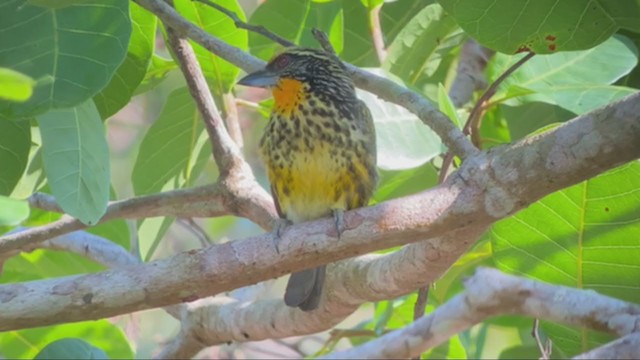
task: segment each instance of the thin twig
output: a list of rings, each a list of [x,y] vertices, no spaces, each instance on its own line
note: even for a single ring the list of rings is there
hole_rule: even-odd
[[[451,172],[451,165],[453,162],[454,156],[452,152],[448,151],[443,158],[443,160],[439,174],[438,183],[441,184],[444,182]]]
[[[429,292],[429,285],[419,288],[418,290],[416,301],[414,305],[414,311],[413,309],[414,314],[413,321],[417,320],[424,315],[427,304]]]
[[[326,52],[331,54],[336,55],[336,52],[331,43],[326,33],[316,28],[314,28],[311,30],[314,37]]]
[[[387,53],[385,48],[384,39],[381,27],[379,14],[382,7],[382,4],[369,10],[368,15],[369,25],[369,29],[379,62],[382,64],[386,57]]]
[[[243,142],[242,131],[240,125],[237,107],[237,104],[235,100],[235,96],[231,93],[226,93],[222,95],[223,103],[224,101],[225,118],[225,122],[227,130],[232,138],[239,148],[242,148],[244,144]]]
[[[463,129],[463,133],[466,135],[470,135],[472,130],[476,130],[481,119],[481,113],[484,105],[495,93],[500,84],[508,77],[520,67],[534,56],[536,53],[530,52],[510,67],[494,81],[476,103],[471,112]]]
[[[194,235],[199,241],[202,247],[208,246],[214,243],[212,239],[208,235],[192,218],[184,218],[182,219],[178,219],[177,222]]]
[[[463,128],[463,133],[466,135],[471,135],[472,142],[477,148],[481,148],[481,140],[479,132],[482,116],[486,109],[485,105],[495,93],[499,85],[509,76],[526,62],[536,54],[530,51],[529,53],[509,68],[494,81],[476,103],[471,111]],[[454,158],[454,156],[449,150],[443,159],[443,163],[439,175],[439,182],[442,183],[447,177]]]
[[[418,290],[416,302],[415,302],[413,311],[414,313],[413,320],[416,321],[421,318],[425,314],[425,310],[427,305],[429,292],[429,285],[419,288]],[[420,355],[416,355],[418,356],[411,358],[415,360],[420,359]]]
[[[549,360],[552,353],[552,343],[550,339],[546,339],[546,341],[542,340],[539,333],[539,319],[534,319],[533,326],[531,334],[535,340],[537,344],[541,354],[540,360]]]
[[[237,14],[223,7],[208,0],[192,0],[192,1],[201,3],[210,6],[223,13],[233,20],[236,28],[239,28],[254,32],[263,36],[286,47],[296,46],[296,44],[267,30],[267,29],[260,25],[252,25],[242,21],[237,15]]]

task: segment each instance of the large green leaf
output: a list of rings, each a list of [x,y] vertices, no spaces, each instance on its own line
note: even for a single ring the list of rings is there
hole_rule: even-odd
[[[413,17],[397,36],[389,47],[387,57],[383,64],[383,68],[398,76],[408,84],[416,85],[427,80],[435,73],[444,55],[461,42],[464,36],[452,18],[445,13],[440,5],[433,4],[426,7]]]
[[[155,193],[165,189],[173,189],[181,186],[187,181],[197,175],[192,173],[192,169],[197,152],[194,151],[203,132],[204,128],[199,114],[187,88],[183,87],[172,92],[169,97],[159,117],[153,124],[143,139],[134,167],[132,178],[134,191],[136,195]]]
[[[50,111],[37,117],[42,137],[44,168],[52,191],[58,203],[66,213],[77,218],[86,224],[93,225],[101,218],[106,209],[109,196],[110,172],[109,153],[104,126],[93,102],[90,100],[77,107]]]
[[[535,131],[551,124],[564,122],[575,117],[575,114],[556,105],[540,102],[533,102],[514,107],[505,105],[499,106],[499,110],[506,121],[508,125],[511,140],[518,140]]]
[[[367,11],[366,7],[354,1],[347,0],[344,4],[345,22],[344,36],[345,40],[345,49],[340,56],[345,60],[358,66],[379,66],[380,64],[372,41],[370,16]],[[380,24],[382,29],[383,37],[386,47],[393,42],[398,33],[404,28],[412,17],[413,17],[425,7],[433,2],[433,0],[404,0],[400,1],[385,2],[380,10],[379,14]]]
[[[637,50],[634,45],[625,38],[620,36],[614,36],[598,46],[585,51],[566,52],[543,56],[537,56],[531,59],[509,77],[500,87],[496,99],[507,97],[510,92],[514,92],[522,88],[534,91],[534,93],[515,97],[518,103],[541,101],[558,105],[577,114],[583,113],[599,107],[625,96],[637,90],[616,86],[607,86],[631,71],[637,64]],[[492,81],[505,71],[510,65],[518,60],[520,56],[497,54],[487,70]]]
[[[46,185],[46,177],[44,173],[44,169],[42,159],[42,152],[40,130],[36,127],[31,127],[30,132],[31,141],[28,159],[28,165],[12,191],[11,197],[22,199],[28,197]]]
[[[262,3],[252,14],[249,21],[251,24],[264,26],[272,32],[297,44],[302,33],[302,27],[307,17],[311,5],[309,0],[281,0],[279,1],[267,1]],[[252,54],[264,60],[269,60],[275,53],[278,49],[279,45],[266,38],[261,35],[251,32],[249,35],[249,46]]]
[[[376,203],[413,194],[427,189],[438,184],[438,172],[431,163],[427,162],[421,166],[406,170],[397,171],[381,170],[379,184],[372,198]]]
[[[9,195],[17,184],[25,170],[29,159],[29,152],[31,145],[31,134],[29,121],[9,121],[0,119],[0,170],[0,195]]]
[[[381,64],[376,54],[370,30],[369,11],[361,2],[348,0],[343,3],[345,19],[344,40],[344,47],[343,51],[340,55],[342,59],[360,67],[376,67]],[[386,5],[379,11],[384,12]]]
[[[250,23],[258,25],[263,25],[271,31],[303,47],[318,47],[318,43],[311,34],[311,29],[315,27],[328,33],[331,42],[338,52],[345,51],[343,43],[347,34],[343,34],[344,21],[349,21],[349,16],[342,10],[342,1],[322,2],[324,3],[295,0],[281,0],[279,1],[268,1],[261,4],[251,16]],[[250,49],[253,54],[265,60],[269,60],[278,50],[281,46],[258,34],[250,33],[249,38]]]
[[[13,118],[37,115],[50,109],[72,107],[80,104],[93,96],[107,84],[125,56],[131,31],[129,16],[129,0],[90,0],[60,8],[49,8],[26,4],[24,0],[5,0],[0,5],[0,66],[8,67],[34,78],[37,82],[33,95],[27,102],[15,103],[0,100],[0,114]]]
[[[485,46],[504,53],[511,54],[523,51],[532,51],[539,54],[546,54],[561,51],[583,50],[591,48],[604,41],[622,27],[640,32],[640,3],[635,0],[620,0],[616,1],[600,0],[437,0],[467,33]]]
[[[421,165],[445,151],[445,147],[438,136],[415,115],[402,107],[382,100],[368,92],[357,90],[359,98],[363,100],[371,111],[375,123],[377,139],[378,158],[378,166],[387,170],[397,170],[413,168]]]
[[[6,68],[0,68],[0,99],[18,102],[23,102],[29,99],[32,95],[35,82],[32,78],[19,72]]]
[[[57,340],[68,338],[79,338],[104,351],[111,359],[130,359],[135,356],[125,335],[121,329],[107,320],[93,321],[68,324],[0,333],[0,356],[15,359],[32,359],[47,345]]]
[[[135,3],[131,2],[130,14],[133,27],[127,53],[124,62],[120,65],[107,86],[99,93],[94,97],[94,101],[102,118],[105,119],[114,114],[128,103],[133,95],[135,90],[144,78],[154,51],[157,18],[152,14]]]
[[[233,21],[228,16],[217,10],[207,5],[189,0],[175,0],[174,3],[177,10],[185,18],[210,34],[219,38],[226,43],[235,47],[246,50],[248,46],[247,31],[241,29],[237,29]],[[239,68],[223,60],[219,57],[196,43],[191,42],[201,67],[211,86],[211,90],[220,95],[229,91],[239,72]],[[242,9],[238,4],[236,0],[215,0],[216,3],[235,13],[241,20],[245,20],[245,16]]]
[[[640,162],[634,161],[577,185],[551,194],[510,218],[496,223],[489,233],[492,242],[495,262],[502,270],[531,277],[548,282],[580,288],[591,289],[619,299],[640,303],[638,295],[640,272],[640,246],[637,240],[640,234]],[[562,337],[565,351],[571,355],[600,343],[605,340],[589,331],[556,326],[546,328],[551,339],[557,335]],[[558,342],[554,340],[554,346],[559,346]]]

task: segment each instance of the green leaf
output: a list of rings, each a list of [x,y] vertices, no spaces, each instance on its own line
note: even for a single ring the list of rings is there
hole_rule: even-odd
[[[398,171],[381,170],[379,183],[373,197],[376,203],[413,194],[427,189],[434,186],[438,183],[438,172],[429,161],[421,166],[406,170]]]
[[[15,198],[26,198],[46,185],[46,178],[43,165],[42,158],[41,138],[39,129],[35,126],[30,128],[30,134],[31,140],[28,158],[28,165],[12,191],[11,196]]]
[[[58,340],[72,338],[82,339],[88,343],[102,350],[109,358],[118,359],[128,359],[135,358],[129,343],[121,329],[107,320],[98,320],[68,324],[5,332],[0,337],[0,355],[6,358],[21,359],[27,359],[34,358],[46,345]],[[74,353],[64,359],[77,359],[80,354]]]
[[[32,95],[35,82],[32,78],[19,72],[6,68],[0,68],[0,99],[18,102],[23,102],[29,99]]]
[[[378,155],[378,166],[387,170],[396,170],[413,168],[421,165],[445,151],[445,147],[438,136],[434,132],[412,113],[402,107],[382,100],[368,92],[357,90],[358,97],[363,100],[371,111],[376,128]]]
[[[410,1],[402,1],[386,2],[383,6],[380,12],[380,20],[383,31],[386,44],[390,44],[394,41],[396,36],[400,33],[412,18],[423,9],[433,3],[434,3],[434,0],[412,0]],[[373,49],[369,47],[368,51],[373,51]]]
[[[26,4],[24,0],[5,0],[0,6],[0,66],[8,67],[25,74],[37,80],[37,84],[30,99],[22,103],[15,103],[0,100],[0,113],[11,118],[26,117],[43,113],[52,108],[64,108],[76,106],[91,98],[108,83],[125,56],[131,31],[129,16],[129,0],[88,0],[61,8],[46,8]]]
[[[603,294],[627,301],[638,302],[638,279],[640,275],[640,247],[637,240],[640,236],[639,222],[640,212],[640,162],[634,161],[589,180],[552,194],[546,197],[508,219],[496,223],[489,233],[493,247],[494,259],[498,267],[505,271],[524,275],[548,282],[574,287],[595,290]],[[572,339],[564,349],[570,355],[601,342],[591,331],[563,328],[564,339]],[[547,327],[547,333],[553,339],[559,332]],[[554,347],[559,343],[554,338]]]
[[[43,141],[43,156],[45,172],[53,193],[58,203],[66,213],[77,218],[84,223],[90,225],[96,224],[106,210],[109,194],[110,173],[109,152],[104,127],[94,103],[90,100],[81,105],[73,108],[50,111],[37,117]]]
[[[130,250],[131,246],[131,237],[129,227],[127,223],[124,219],[114,219],[99,224],[99,225],[91,227],[86,230],[88,232],[109,240],[121,246],[127,250]],[[116,200],[117,196],[115,191],[112,187],[110,190],[110,200]]]
[[[556,105],[540,102],[533,102],[514,107],[505,105],[500,106],[501,112],[507,122],[511,140],[518,140],[539,129],[543,128],[549,124],[565,122],[575,117],[575,114],[564,109]]]
[[[264,26],[272,32],[295,43],[299,41],[304,23],[310,10],[311,4],[309,0],[280,0],[278,1],[265,1],[254,11],[250,18],[249,23],[255,25],[260,25]],[[273,57],[277,50],[281,46],[257,33],[249,32],[249,46],[251,54],[264,60],[268,60]]]
[[[166,79],[169,73],[173,70],[177,68],[177,64],[173,61],[154,54],[152,57],[144,78],[134,92],[134,95],[136,95],[152,90]]]
[[[220,39],[226,43],[242,50],[247,50],[248,46],[247,31],[236,28],[233,21],[225,14],[207,5],[189,0],[175,0],[174,3],[177,11],[188,20],[208,33]],[[191,42],[201,67],[210,84],[212,91],[219,95],[229,92],[239,72],[239,68],[227,62],[191,40]],[[216,3],[235,13],[243,22],[246,18],[242,9],[235,0],[215,0]]]
[[[15,199],[3,196],[0,196],[0,226],[14,226],[19,224],[29,216],[29,206],[27,202],[23,200]]]
[[[48,344],[38,353],[34,359],[108,359],[108,356],[100,349],[92,345],[81,339],[75,338],[64,338]]]
[[[138,238],[140,255],[144,262],[148,262],[154,259],[154,257],[158,248],[170,226],[174,223],[175,219],[174,217],[162,217],[160,218],[150,218],[141,220],[138,224]]]
[[[9,195],[13,190],[22,176],[29,160],[29,153],[31,145],[31,133],[29,121],[11,121],[0,119],[0,170],[0,195]]]
[[[621,28],[628,28],[635,31],[640,31],[640,3],[634,0],[613,1],[603,0],[564,0],[560,2],[556,0],[437,0],[445,9],[468,34],[487,47],[504,53],[511,54],[523,51],[532,51],[538,54],[547,54],[557,52],[589,49],[603,42]]]
[[[440,83],[438,86],[438,102],[439,110],[446,115],[455,123],[458,128],[462,129],[464,125],[463,121],[459,116],[456,108],[449,96],[444,86]]]
[[[347,0],[343,2],[343,8],[345,20],[344,41],[344,47],[343,51],[340,55],[343,60],[361,67],[375,67],[380,66],[380,62],[375,51],[371,34],[368,9],[359,1]],[[381,13],[385,11],[386,5],[381,9]]]
[[[328,34],[330,42],[339,55],[344,49],[344,22],[349,20],[345,18],[341,0],[328,3],[311,3],[309,11],[304,23],[300,31],[299,44],[304,47],[319,47],[318,43],[312,33],[312,29],[316,28],[323,31]]]
[[[496,98],[502,97],[504,93],[514,92],[510,87],[526,88],[536,92],[517,97],[517,103],[540,101],[558,105],[577,114],[583,113],[602,106],[638,90],[615,86],[607,86],[631,71],[637,64],[637,48],[625,38],[620,36],[615,36],[596,47],[585,51],[568,52],[542,56],[535,56],[510,76],[500,87]],[[491,82],[506,70],[511,65],[521,57],[497,54],[488,69]]]
[[[133,2],[131,2],[130,14],[133,27],[127,53],[123,63],[118,68],[108,85],[101,92],[94,96],[94,101],[102,118],[105,119],[113,115],[127,104],[131,99],[136,89],[145,77],[148,68],[153,54],[155,43],[155,37],[157,18],[151,13]]]
[[[201,118],[189,93],[188,89],[183,87],[172,92],[169,97],[159,117],[153,124],[143,139],[134,167],[132,177],[134,191],[136,195],[155,193],[165,189],[174,189],[180,187],[198,174],[193,174],[190,165],[197,154],[194,150],[204,129]]]
[[[281,0],[279,1],[268,1],[260,5],[252,15],[250,20],[250,24],[262,25],[278,35],[303,47],[310,47],[317,48],[318,44],[311,32],[311,28],[317,28],[327,33],[330,41],[339,55],[344,49],[345,34],[343,33],[344,22],[349,20],[343,10],[343,1],[314,2],[295,0]],[[272,58],[282,46],[256,33],[249,33],[249,40],[251,53],[265,60]]]
[[[433,4],[426,7],[413,17],[398,35],[389,47],[388,55],[383,64],[384,69],[402,78],[407,84],[416,85],[425,81],[435,73],[444,55],[450,52],[452,47],[457,46],[463,39],[464,35],[450,16],[445,13],[440,5]]]

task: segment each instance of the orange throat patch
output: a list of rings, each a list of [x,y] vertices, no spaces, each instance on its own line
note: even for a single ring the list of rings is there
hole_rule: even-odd
[[[274,111],[284,115],[290,115],[297,110],[298,105],[306,99],[303,83],[298,80],[288,78],[284,78],[279,80],[277,85],[272,90],[274,101]]]

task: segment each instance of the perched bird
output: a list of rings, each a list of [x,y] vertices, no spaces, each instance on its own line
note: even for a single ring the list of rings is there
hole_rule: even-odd
[[[374,126],[370,111],[363,102],[356,97],[354,85],[343,64],[335,55],[319,50],[295,47],[287,49],[272,59],[264,69],[250,74],[240,80],[237,84],[271,89],[274,99],[274,103],[269,121],[260,142],[260,152],[267,169],[272,192],[280,217],[294,223],[298,223],[334,215],[339,235],[344,229],[343,211],[367,205],[377,183],[376,160],[376,139]],[[293,273],[288,282],[284,298],[286,305],[308,311],[316,309],[320,301],[325,275],[325,266]]]

